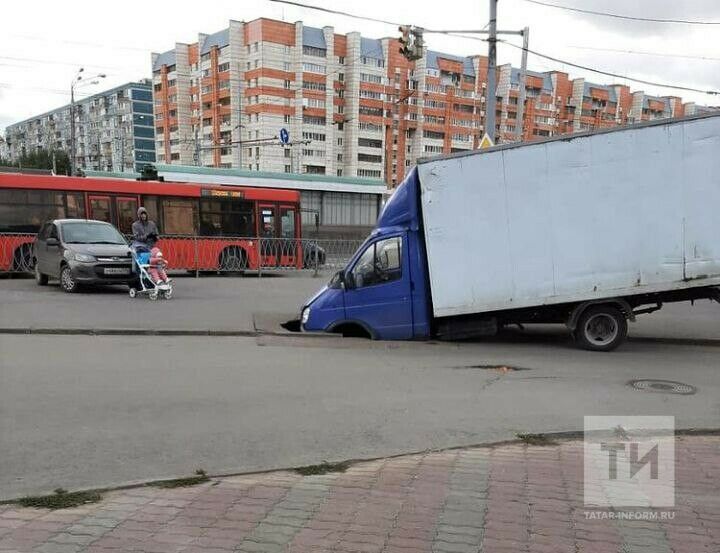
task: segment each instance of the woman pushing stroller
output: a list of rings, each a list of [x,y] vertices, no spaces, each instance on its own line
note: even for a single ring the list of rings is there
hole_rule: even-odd
[[[156,299],[161,291],[164,298],[169,299],[172,293],[171,281],[166,273],[167,262],[161,251],[156,245],[158,238],[158,231],[156,223],[149,219],[147,211],[144,207],[140,207],[137,213],[139,219],[132,224],[133,240],[131,246],[138,275],[137,286],[130,286],[130,296],[134,298],[137,293],[147,293],[151,299]]]
[[[141,251],[150,252],[152,248],[155,244],[158,238],[158,229],[156,223],[149,219],[148,212],[144,207],[140,207],[137,212],[138,219],[132,224],[133,241],[132,246],[137,252]]]

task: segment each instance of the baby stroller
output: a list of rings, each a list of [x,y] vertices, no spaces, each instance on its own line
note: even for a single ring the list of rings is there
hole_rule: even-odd
[[[137,294],[147,294],[151,300],[156,300],[160,297],[169,300],[172,296],[172,283],[155,283],[149,273],[151,252],[145,247],[141,246],[133,246],[131,249],[135,266],[137,267],[137,280],[129,289],[129,296],[134,299]]]

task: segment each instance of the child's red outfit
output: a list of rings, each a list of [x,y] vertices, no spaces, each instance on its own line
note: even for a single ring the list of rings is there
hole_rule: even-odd
[[[156,247],[152,248],[149,263],[150,266],[148,270],[151,277],[156,284],[162,282],[168,282],[169,280],[165,271],[167,264],[160,249]]]

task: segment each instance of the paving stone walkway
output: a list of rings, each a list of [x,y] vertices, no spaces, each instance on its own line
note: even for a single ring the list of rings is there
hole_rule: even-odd
[[[421,454],[355,464],[345,472],[311,476],[287,472],[220,478],[194,487],[167,489],[144,487],[107,493],[100,503],[56,511],[0,506],[0,551],[56,553],[137,551],[151,553],[216,553],[232,551],[252,553],[313,552],[382,553],[436,552],[441,553],[501,552],[556,553],[717,553],[720,549],[720,436],[687,436],[676,439],[676,505],[662,517],[660,511],[644,510],[648,519],[610,520],[606,512],[590,511],[583,506],[583,442],[569,441],[551,446],[505,445]]]

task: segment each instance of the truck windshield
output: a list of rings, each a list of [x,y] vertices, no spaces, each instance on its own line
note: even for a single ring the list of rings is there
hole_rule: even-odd
[[[126,244],[125,240],[113,226],[104,224],[80,222],[62,223],[62,235],[66,243],[101,244]]]

